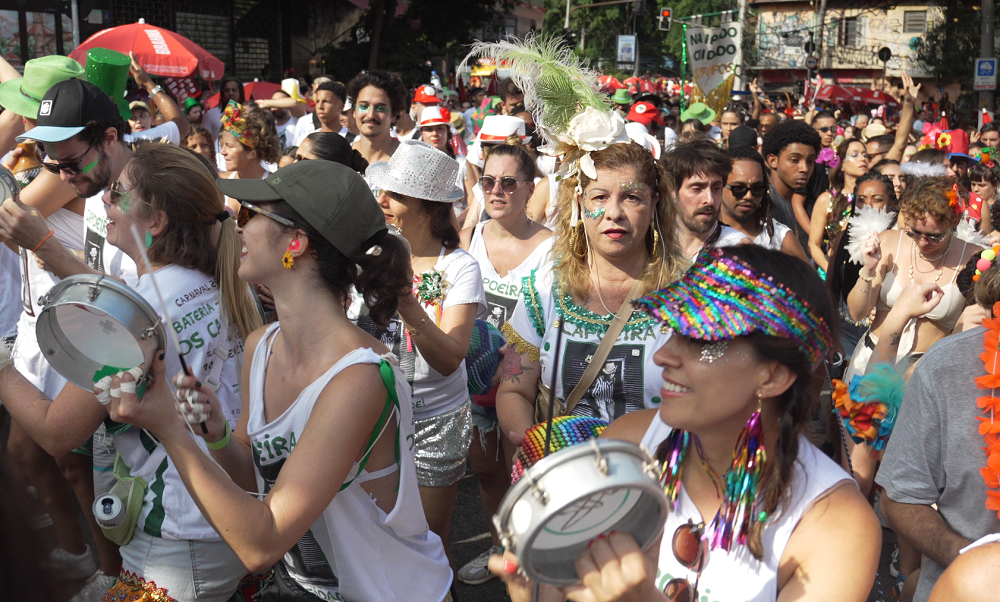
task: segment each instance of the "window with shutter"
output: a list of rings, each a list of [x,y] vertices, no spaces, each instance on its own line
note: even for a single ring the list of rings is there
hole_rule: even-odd
[[[926,11],[904,11],[903,28],[903,33],[925,33],[926,27]]]

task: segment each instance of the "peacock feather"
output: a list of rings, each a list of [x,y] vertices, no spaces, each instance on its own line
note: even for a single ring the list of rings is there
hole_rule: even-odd
[[[529,35],[522,40],[511,38],[497,42],[477,42],[463,61],[460,69],[477,57],[489,58],[510,71],[510,77],[525,95],[525,105],[532,114],[539,129],[550,143],[556,142],[553,136],[566,131],[572,118],[590,106],[606,112],[611,109],[608,99],[599,89],[596,73],[590,69],[570,50],[553,37]]]

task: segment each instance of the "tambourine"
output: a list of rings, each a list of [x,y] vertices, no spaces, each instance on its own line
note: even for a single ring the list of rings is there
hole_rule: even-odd
[[[58,373],[77,386],[92,392],[95,382],[104,377],[145,364],[146,372],[140,382],[151,381],[149,370],[156,354],[165,348],[166,334],[159,316],[145,299],[122,283],[103,275],[81,274],[68,277],[54,285],[37,303],[43,308],[37,319],[36,334],[39,346],[47,360]]]
[[[548,455],[526,470],[504,497],[493,520],[503,545],[516,556],[526,576],[538,582],[556,586],[567,586],[580,582],[574,564],[593,541],[615,532],[631,535],[643,551],[655,544],[663,529],[668,510],[668,501],[659,483],[659,464],[641,447],[626,441],[592,439]]]
[[[15,198],[19,195],[20,187],[13,173],[5,167],[0,166],[0,204],[7,199]]]

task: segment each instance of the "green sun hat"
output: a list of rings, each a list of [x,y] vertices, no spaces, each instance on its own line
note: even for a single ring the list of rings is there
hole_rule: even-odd
[[[616,104],[623,105],[628,105],[632,103],[632,96],[626,88],[621,88],[616,90],[612,98],[612,102]]]
[[[24,77],[8,81],[0,84],[0,106],[18,115],[37,120],[41,101],[50,87],[58,83],[72,78],[85,79],[86,75],[82,66],[77,61],[65,56],[51,55],[26,61],[24,69]]]
[[[681,115],[681,123],[690,119],[697,119],[705,125],[707,125],[716,119],[716,112],[705,104],[701,102],[697,102],[688,107]]]
[[[105,48],[93,48],[88,51],[86,66],[87,81],[96,85],[112,99],[119,110],[123,119],[131,119],[131,111],[125,99],[126,85],[130,74],[129,69],[131,62],[130,56]]]
[[[189,97],[184,100],[183,105],[183,109],[185,116],[190,112],[190,110],[196,106],[201,108],[204,112],[204,106],[194,97]]]

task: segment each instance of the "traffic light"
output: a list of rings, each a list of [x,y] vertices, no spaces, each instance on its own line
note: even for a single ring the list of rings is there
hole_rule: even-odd
[[[569,29],[563,29],[562,36],[562,40],[565,45],[571,49],[575,49],[577,44],[577,34],[575,30]]]
[[[662,31],[669,31],[671,26],[672,10],[671,8],[662,8],[661,13],[659,19],[659,24],[658,28]]]

